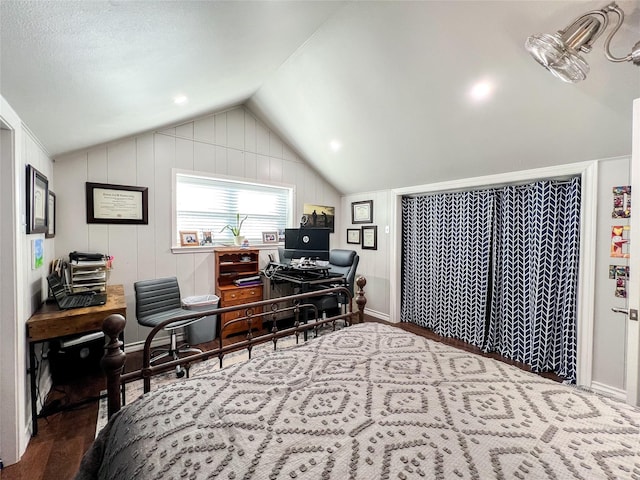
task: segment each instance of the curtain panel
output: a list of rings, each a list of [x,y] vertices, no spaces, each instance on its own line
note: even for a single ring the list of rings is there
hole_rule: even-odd
[[[575,381],[577,348],[576,329],[580,217],[580,177],[564,182],[545,181],[495,189],[438,194],[402,198],[403,240],[401,306],[401,321],[416,323],[446,337],[456,338],[487,351],[497,352],[506,357],[530,365],[533,371],[552,371],[570,381]]]
[[[403,198],[403,269],[401,321],[412,322],[430,329],[442,336],[458,338],[478,347],[482,347],[485,335],[486,307],[488,296],[492,221],[495,195],[493,191],[478,191],[461,194],[451,193]]]
[[[535,372],[552,371],[570,380],[576,380],[577,335],[576,328],[580,221],[581,178],[577,177],[567,182],[539,182],[531,185],[509,186],[502,189],[496,197],[493,262],[493,275],[488,334],[485,350],[497,352],[506,357],[529,365]]]

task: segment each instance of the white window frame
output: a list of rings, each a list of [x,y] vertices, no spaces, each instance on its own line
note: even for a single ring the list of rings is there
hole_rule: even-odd
[[[201,252],[212,251],[214,247],[222,246],[214,241],[214,246],[193,246],[181,247],[177,224],[177,175],[185,175],[199,177],[215,180],[234,182],[246,185],[254,185],[274,187],[278,187],[290,190],[290,205],[286,227],[292,227],[296,202],[296,189],[295,185],[268,181],[260,181],[239,177],[216,174],[211,172],[207,172],[187,170],[172,168],[172,184],[171,223],[171,249],[173,253],[184,253],[197,251]],[[263,246],[261,239],[259,242],[251,242],[251,248]],[[268,246],[273,248],[273,243]]]

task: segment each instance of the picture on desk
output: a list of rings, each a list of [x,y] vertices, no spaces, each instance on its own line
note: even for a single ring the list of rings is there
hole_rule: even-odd
[[[305,202],[303,209],[303,216],[301,222],[301,227],[322,228],[329,228],[332,234],[334,231],[335,207],[312,204],[306,204]]]

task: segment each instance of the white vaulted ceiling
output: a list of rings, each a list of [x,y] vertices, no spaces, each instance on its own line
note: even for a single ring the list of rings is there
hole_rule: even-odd
[[[305,1],[222,2],[218,1],[2,1],[0,5],[0,91],[53,156],[160,127],[243,103],[278,133],[343,194],[413,185],[629,154],[631,150],[631,102],[640,96],[640,69],[628,63],[618,65],[604,59],[602,38],[586,58],[592,68],[587,80],[575,85],[563,84],[535,63],[522,46],[531,33],[553,32],[588,10],[603,7],[607,2],[581,1]],[[623,57],[640,38],[640,1],[619,1],[628,18],[612,44],[613,53]],[[480,80],[492,84],[492,96],[481,102],[470,99],[469,89]],[[176,106],[172,99],[180,93],[189,97],[187,105]],[[341,144],[336,152],[331,141]]]

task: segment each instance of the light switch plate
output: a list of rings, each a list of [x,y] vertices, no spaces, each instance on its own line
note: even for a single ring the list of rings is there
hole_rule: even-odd
[[[631,320],[638,321],[638,310],[634,309],[630,309],[629,312],[629,319]]]

